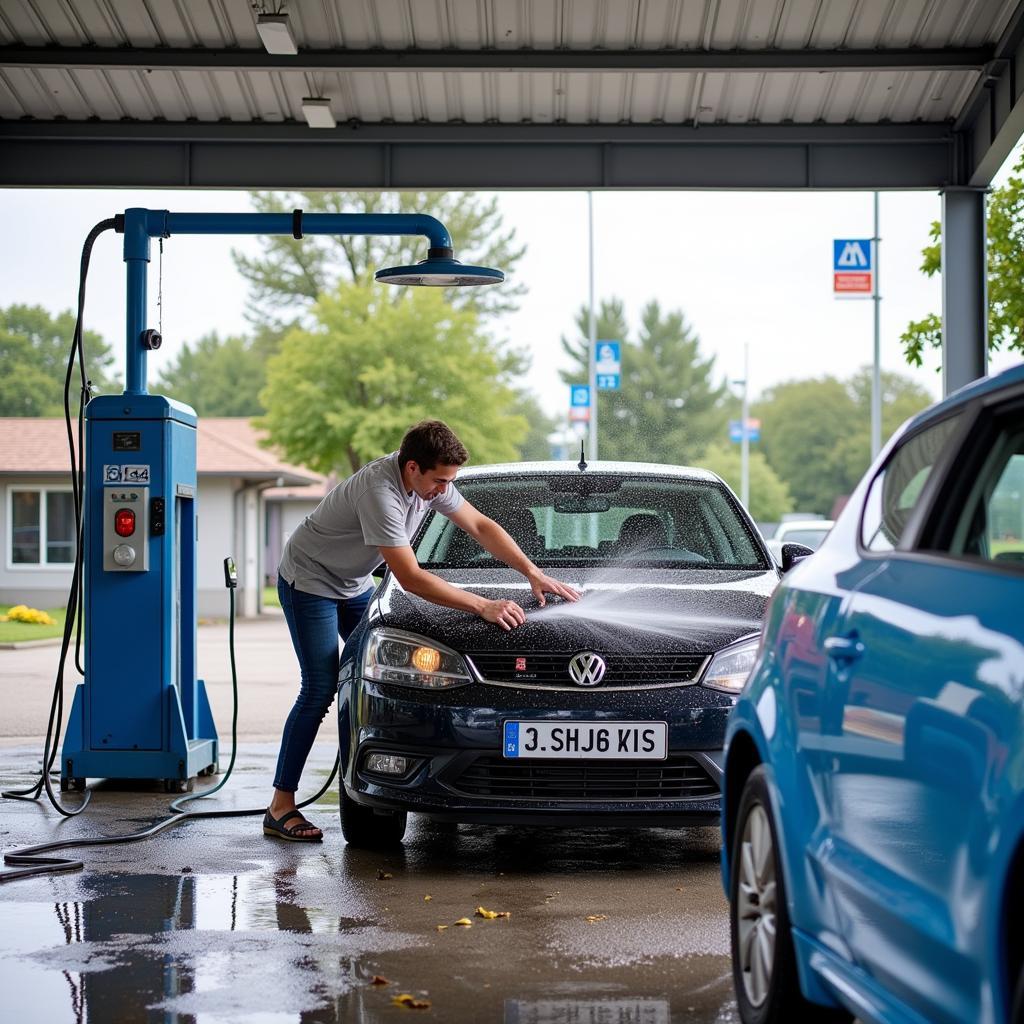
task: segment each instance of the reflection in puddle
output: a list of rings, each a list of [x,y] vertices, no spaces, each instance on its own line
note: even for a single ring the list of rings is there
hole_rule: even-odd
[[[569,999],[526,1001],[522,1000],[506,1000],[504,1008],[504,1024],[670,1024],[670,1003],[663,999],[633,998],[595,1000],[577,1000]]]

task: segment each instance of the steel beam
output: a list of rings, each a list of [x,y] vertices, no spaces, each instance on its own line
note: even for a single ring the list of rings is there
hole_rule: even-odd
[[[352,124],[315,132],[300,124],[50,122],[0,122],[0,186],[54,186],[380,189],[651,188],[682,189],[936,189],[955,183],[957,143],[945,125],[716,125],[712,126]]]
[[[994,49],[992,59],[964,106],[955,126],[956,131],[965,138],[965,166],[959,176],[964,184],[974,187],[986,187],[990,183],[1024,132],[1024,2],[1014,12],[1002,37]]]
[[[992,47],[927,49],[813,50],[593,50],[573,49],[403,50],[305,49],[294,55],[270,54],[261,49],[157,48],[46,47],[0,46],[0,67],[93,69],[98,70],[152,69],[242,71],[284,71],[321,72],[351,70],[414,72],[418,71],[621,72],[746,72],[915,71],[982,70],[993,58]]]
[[[942,357],[943,389],[945,396],[987,373],[987,273],[986,250],[986,194],[984,189],[952,189],[943,191],[941,260],[942,266]]]

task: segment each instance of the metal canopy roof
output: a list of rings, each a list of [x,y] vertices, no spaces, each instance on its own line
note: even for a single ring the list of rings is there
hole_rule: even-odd
[[[254,5],[246,0],[4,0],[0,13],[0,185],[286,188],[932,188],[986,186],[1024,130],[1024,0],[293,0],[284,6],[300,48],[298,55],[270,55],[261,47],[253,6],[277,11],[279,0]],[[338,127],[312,130],[301,117],[302,98],[328,96]]]

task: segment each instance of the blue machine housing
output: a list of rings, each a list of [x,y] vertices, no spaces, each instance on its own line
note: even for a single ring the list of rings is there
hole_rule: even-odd
[[[216,766],[219,745],[204,682],[196,677],[196,414],[186,406],[163,397],[143,394],[96,397],[86,408],[85,680],[76,690],[63,749],[62,780],[80,780],[97,777],[184,780]],[[109,523],[120,489],[127,499],[137,494],[146,503],[132,539],[146,570],[111,571]],[[125,467],[132,467],[131,479],[122,478]]]

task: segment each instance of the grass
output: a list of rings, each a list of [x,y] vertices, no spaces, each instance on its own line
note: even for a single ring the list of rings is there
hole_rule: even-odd
[[[266,606],[280,607],[280,601],[276,586],[268,586],[263,588],[263,605]]]
[[[11,621],[7,622],[0,622],[0,643],[8,643],[47,638],[61,637],[63,633],[65,614],[65,608],[51,608],[46,610],[51,617],[56,620],[56,624],[51,626]],[[6,615],[12,605],[0,604],[0,615]]]

